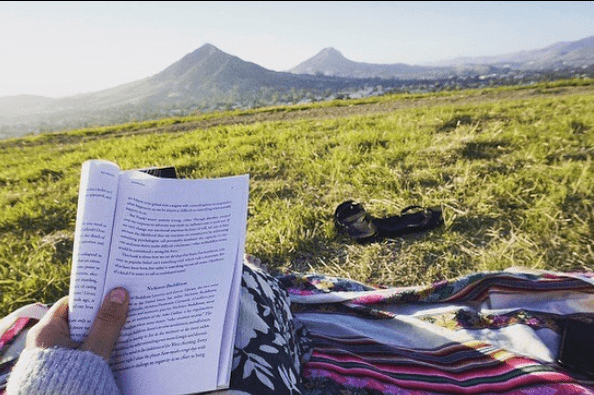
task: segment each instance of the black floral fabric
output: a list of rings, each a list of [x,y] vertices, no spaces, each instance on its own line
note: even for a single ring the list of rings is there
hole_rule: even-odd
[[[234,352],[230,389],[242,391],[251,394],[265,395],[302,394],[303,388],[301,375],[302,364],[307,357],[310,347],[310,340],[304,327],[293,317],[287,292],[276,279],[254,266],[246,264],[243,268],[240,312]]]

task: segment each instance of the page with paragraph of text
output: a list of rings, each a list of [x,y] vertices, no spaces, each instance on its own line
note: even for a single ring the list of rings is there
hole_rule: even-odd
[[[213,179],[192,180],[157,178],[138,171],[120,171],[115,164],[110,168],[119,173],[112,197],[115,202],[113,215],[106,210],[101,216],[107,224],[110,214],[113,219],[108,252],[100,253],[108,259],[102,265],[104,283],[99,285],[93,308],[98,307],[108,291],[118,286],[126,287],[130,294],[129,316],[109,362],[122,393],[134,395],[167,394],[175,395],[202,392],[228,387],[234,336],[237,322],[240,284],[245,240],[249,179],[248,175]],[[80,259],[73,273],[78,272],[78,282],[73,280],[70,286],[81,286],[85,267]],[[88,307],[80,320],[89,325],[97,312]],[[97,216],[100,207],[95,205],[91,210]],[[94,184],[94,175],[89,177],[88,185]],[[82,328],[80,338],[87,335]],[[78,313],[75,308],[71,321]]]
[[[75,231],[69,298],[69,322],[71,338],[79,342],[86,337],[92,322],[101,304],[110,245],[115,210],[120,168],[114,163],[101,160],[92,160],[84,163],[82,167],[77,212],[77,219]]]
[[[123,394],[183,394],[218,389],[220,357],[231,358],[220,353],[230,294],[239,295],[231,290],[234,276],[241,268],[246,227],[248,176],[201,180],[181,180],[159,179],[135,172],[124,173],[120,178],[112,243],[104,292],[121,285],[129,290],[131,296],[129,316],[115,349],[112,367]]]

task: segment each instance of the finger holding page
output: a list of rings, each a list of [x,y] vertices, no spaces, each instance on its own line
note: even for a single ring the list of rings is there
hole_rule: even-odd
[[[111,355],[114,346],[126,321],[128,312],[129,298],[128,292],[123,288],[118,287],[110,291],[104,300],[98,313],[92,325],[88,336],[79,349],[90,351],[108,360]]]
[[[29,349],[36,348],[50,348],[54,347],[67,348],[75,348],[79,345],[70,338],[68,323],[68,297],[64,297],[54,304],[52,307],[36,325],[31,328],[27,335],[26,347]]]

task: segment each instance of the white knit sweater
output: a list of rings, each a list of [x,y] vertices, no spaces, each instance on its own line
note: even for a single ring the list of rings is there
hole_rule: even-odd
[[[49,349],[25,349],[11,372],[6,391],[6,395],[80,395],[84,394],[103,395],[122,395],[115,383],[113,375],[108,365],[102,358],[91,352],[56,348]]]
[[[18,361],[15,365],[9,378],[5,395],[121,395],[108,364],[100,357],[92,352],[58,348],[44,349],[26,349],[22,352]],[[242,391],[231,390],[209,392],[209,395],[252,395]]]

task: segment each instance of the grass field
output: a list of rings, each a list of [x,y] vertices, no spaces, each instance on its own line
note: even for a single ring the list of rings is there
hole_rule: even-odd
[[[125,169],[155,166],[175,165],[181,177],[201,178],[250,173],[251,185],[246,251],[261,258],[272,272],[321,272],[385,286],[422,284],[478,271],[500,270],[512,266],[568,271],[594,270],[594,81],[572,80],[533,86],[411,95],[399,95],[201,115],[91,129],[75,130],[0,141],[0,286],[2,315],[32,301],[52,302],[67,293],[81,162],[95,158],[110,159]],[[438,206],[444,211],[445,225],[436,231],[360,246],[334,230],[332,218],[335,207],[349,198],[360,202],[374,216],[396,215],[407,205]]]

